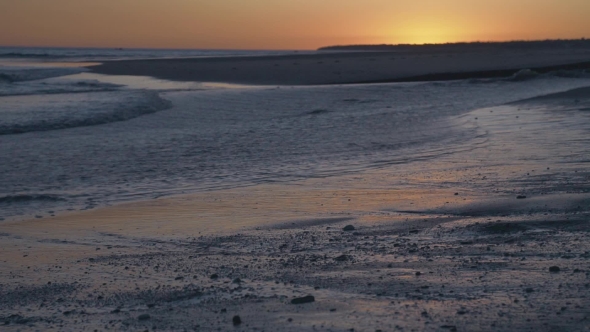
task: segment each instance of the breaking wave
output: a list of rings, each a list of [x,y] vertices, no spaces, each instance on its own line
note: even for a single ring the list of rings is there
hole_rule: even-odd
[[[76,74],[84,72],[89,70],[82,68],[76,68],[71,68],[0,68],[0,82],[10,83],[39,80],[44,79]]]
[[[56,81],[48,82],[44,81],[8,84],[1,86],[0,91],[0,97],[9,96],[39,95],[75,93],[86,92],[114,91],[120,88],[120,85],[99,82],[91,80],[83,81],[67,81]]]
[[[91,97],[81,98],[75,103],[67,105],[58,110],[45,110],[43,103],[36,109],[27,109],[10,113],[5,113],[0,121],[0,135],[22,134],[32,132],[47,131],[99,125],[128,120],[163,110],[171,107],[171,103],[152,91],[138,91],[134,92],[109,92],[109,95],[102,95],[102,100],[109,100],[108,103],[94,97],[102,93],[91,93]],[[15,99],[14,104],[19,102]],[[111,99],[115,99],[114,103]]]

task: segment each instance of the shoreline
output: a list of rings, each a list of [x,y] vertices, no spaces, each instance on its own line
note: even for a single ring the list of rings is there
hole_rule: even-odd
[[[590,50],[538,50],[532,51],[522,50],[510,51],[502,50],[485,52],[467,49],[462,52],[431,52],[358,52],[303,54],[293,55],[209,58],[137,60],[105,61],[101,65],[88,67],[92,72],[100,74],[146,76],[175,81],[185,81],[230,83],[252,85],[314,85],[413,82],[466,79],[508,77],[523,69],[529,69],[543,73],[551,71],[590,69]]]

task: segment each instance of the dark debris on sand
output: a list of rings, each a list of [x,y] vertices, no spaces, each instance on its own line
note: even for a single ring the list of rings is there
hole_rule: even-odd
[[[291,300],[291,304],[303,304],[315,302],[315,297],[310,295],[308,295],[308,296],[296,298]]]
[[[189,238],[166,242],[142,238],[142,248],[122,254],[112,253],[66,264],[33,272],[52,277],[49,285],[46,278],[17,278],[31,270],[13,271],[14,278],[0,285],[0,324],[7,326],[32,326],[36,329],[91,330],[108,326],[109,330],[225,330],[232,325],[260,330],[401,330],[469,330],[475,325],[478,330],[499,331],[538,331],[557,325],[562,330],[579,330],[590,318],[590,236],[588,221],[590,213],[578,212],[563,223],[561,215],[525,220],[495,220],[460,218],[435,218],[430,224],[419,220],[411,225],[384,224],[366,225],[354,234],[323,226],[242,232],[236,235]],[[417,234],[408,229],[421,229]],[[315,315],[329,319],[317,320]]]

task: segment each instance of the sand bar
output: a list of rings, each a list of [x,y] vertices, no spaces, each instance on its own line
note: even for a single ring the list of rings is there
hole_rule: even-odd
[[[162,79],[181,81],[220,82],[259,85],[310,85],[418,81],[500,77],[510,76],[521,69],[534,69],[538,71],[551,71],[561,69],[590,69],[590,49],[577,49],[515,50],[480,51],[467,49],[462,51],[392,52],[319,52],[315,54],[297,54],[282,56],[176,59],[108,61],[98,66],[91,67],[92,71],[103,74],[151,76]]]

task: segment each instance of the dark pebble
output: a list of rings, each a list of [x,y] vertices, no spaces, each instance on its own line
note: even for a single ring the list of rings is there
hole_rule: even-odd
[[[139,315],[137,319],[140,321],[143,321],[148,320],[152,317],[148,314],[141,314],[143,315]]]
[[[341,262],[346,261],[350,258],[346,255],[343,255],[339,256],[333,259],[336,261]]]
[[[343,230],[344,231],[354,231],[355,229],[355,227],[351,225],[348,225],[344,227]]]
[[[241,317],[237,315],[235,316],[234,316],[232,320],[234,326],[235,325],[240,325],[242,322],[241,318],[239,318]]]
[[[309,296],[302,297],[293,299],[291,302],[291,304],[303,304],[315,302],[315,300],[314,296],[309,295]]]
[[[528,197],[524,195],[520,195],[516,197],[518,198],[516,199],[525,199]]]
[[[212,279],[216,279],[220,277],[216,274],[213,274],[209,277]]]
[[[550,272],[555,273],[560,272],[560,268],[557,266],[551,266],[549,269]]]

